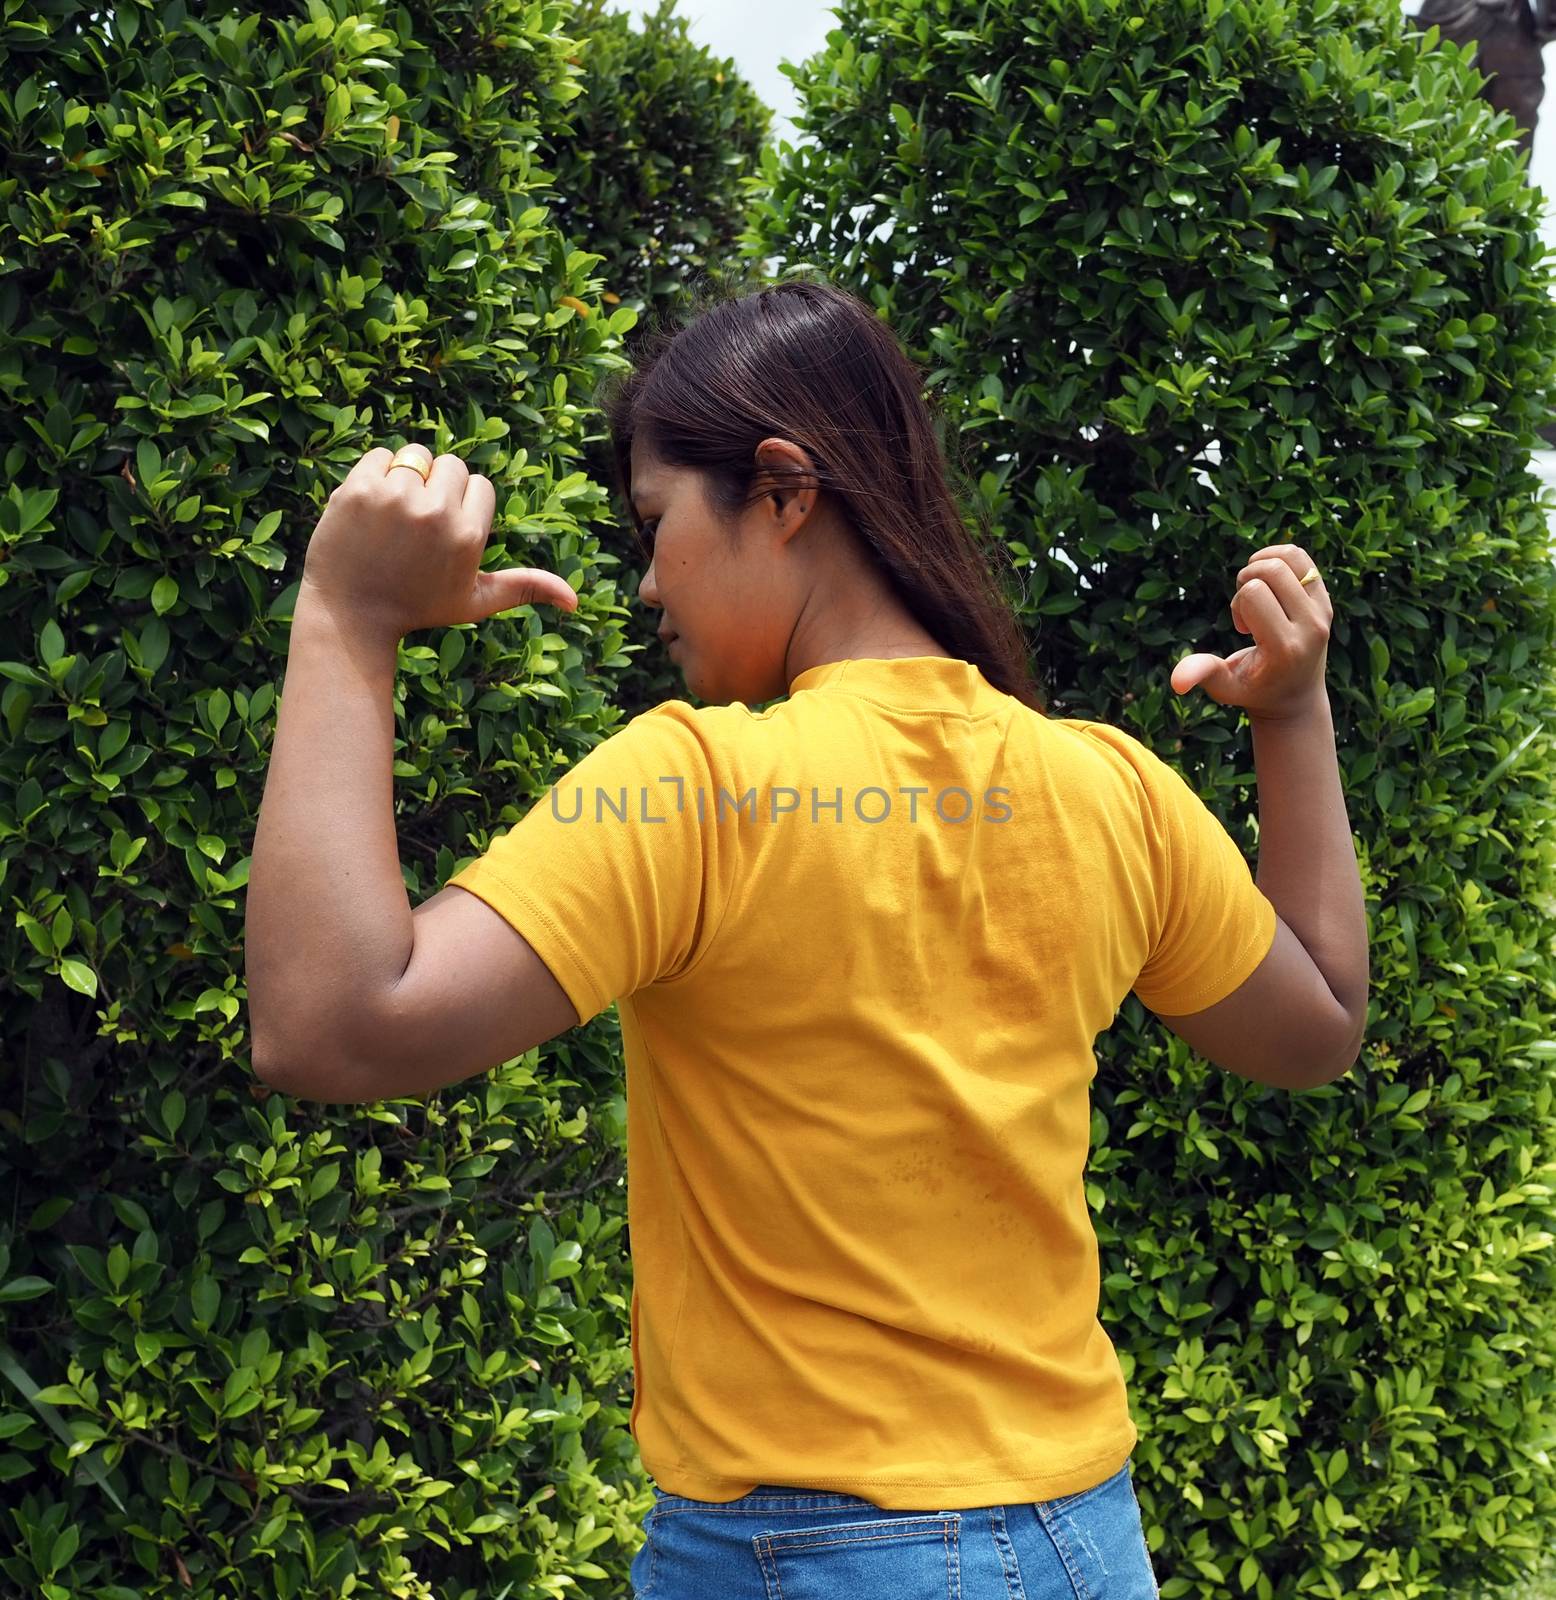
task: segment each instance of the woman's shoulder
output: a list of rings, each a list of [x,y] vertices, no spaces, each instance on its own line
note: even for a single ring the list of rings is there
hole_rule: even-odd
[[[1085,752],[1096,758],[1116,765],[1121,760],[1136,768],[1143,762],[1157,759],[1149,748],[1138,736],[1115,724],[1086,718],[1050,716],[1044,721],[1061,742],[1078,753]]]
[[[597,765],[626,768],[658,765],[665,771],[685,772],[689,768],[719,772],[729,767],[732,754],[742,749],[753,721],[745,706],[695,706],[685,700],[671,699],[638,711],[609,731],[590,752]]]
[[[1137,735],[1117,725],[1099,720],[1049,717],[1046,722],[1057,747],[1063,750],[1092,783],[1105,776],[1116,790],[1124,790],[1154,810],[1159,803],[1163,787],[1174,775],[1172,767]]]

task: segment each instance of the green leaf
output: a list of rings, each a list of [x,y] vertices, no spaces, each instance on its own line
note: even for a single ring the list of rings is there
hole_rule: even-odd
[[[45,664],[51,666],[62,658],[65,646],[63,634],[57,623],[51,618],[45,624],[39,635],[39,653]]]
[[[79,1526],[72,1523],[62,1528],[52,1541],[47,1569],[47,1575],[52,1577],[71,1562],[79,1547],[81,1535]]]
[[[175,1137],[184,1119],[186,1107],[184,1096],[176,1088],[164,1095],[161,1108],[162,1122],[170,1138]]]
[[[86,962],[72,958],[67,958],[61,962],[60,976],[70,988],[91,998],[95,998],[97,994],[97,983],[96,974]]]
[[[172,637],[167,625],[156,617],[143,625],[140,635],[140,653],[142,663],[149,672],[155,673],[167,658]]]
[[[32,1300],[52,1291],[55,1285],[49,1280],[31,1275],[25,1275],[0,1284],[0,1303],[5,1303]]]
[[[192,1307],[197,1324],[203,1327],[214,1326],[222,1295],[216,1283],[210,1276],[201,1275],[193,1284],[190,1293]]]
[[[48,519],[58,500],[58,489],[50,489],[28,492],[23,497],[23,503],[19,524],[19,533],[26,534],[35,531]]]

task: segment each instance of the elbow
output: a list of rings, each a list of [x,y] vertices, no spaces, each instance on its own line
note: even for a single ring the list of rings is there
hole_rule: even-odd
[[[1347,1010],[1347,1017],[1350,1025],[1345,1048],[1342,1054],[1343,1064],[1335,1076],[1345,1076],[1358,1061],[1366,1038],[1370,1013],[1370,998],[1371,978],[1370,961],[1364,958],[1360,977],[1359,992],[1353,996]]]
[[[363,1097],[356,1092],[357,1077],[333,1063],[301,1051],[277,1050],[255,1038],[251,1054],[251,1064],[255,1077],[268,1088],[296,1101],[326,1104],[361,1103]]]
[[[256,1043],[251,1053],[251,1065],[255,1078],[268,1089],[296,1100],[308,1100],[310,1095],[302,1079],[285,1057],[273,1054]]]
[[[1322,1087],[1334,1083],[1348,1075],[1359,1060],[1365,1038],[1366,1024],[1365,1015],[1361,1022],[1352,1026],[1344,1044],[1336,1054],[1328,1059],[1322,1067],[1314,1069],[1310,1066],[1311,1078],[1297,1086],[1302,1089]]]
[[[267,1029],[260,1029],[250,1009],[250,1061],[255,1077],[269,1089],[296,1097],[295,1055],[274,1038]]]
[[[352,1086],[347,1087],[347,1080],[338,1077],[324,1078],[285,1074],[277,1075],[255,1066],[255,1077],[268,1088],[294,1102],[326,1105],[357,1104],[369,1103],[370,1098],[357,1091],[351,1079]]]
[[[1346,1076],[1358,1062],[1364,1045],[1368,1026],[1370,978],[1370,973],[1357,1003],[1357,1014],[1349,1016],[1350,1028],[1339,1059],[1340,1063],[1334,1073],[1334,1080]]]
[[[1342,1059],[1339,1064],[1332,1067],[1322,1076],[1306,1087],[1314,1088],[1327,1086],[1337,1082],[1349,1075],[1358,1058],[1358,1052]]]
[[[357,1069],[357,1053],[345,1046],[323,1012],[314,1007],[277,1010],[267,1004],[256,1008],[251,995],[248,1009],[251,1065],[255,1077],[267,1087],[299,1102],[332,1103],[362,1103],[367,1097],[358,1092],[365,1075]]]
[[[269,1039],[261,1035],[250,1017],[250,1062],[255,1077],[268,1088],[282,1092],[290,1093],[283,1081],[285,1077],[284,1058],[278,1054]]]
[[[1362,1041],[1359,1037],[1355,1044],[1344,1053],[1328,1082],[1333,1082],[1349,1075],[1360,1059]]]

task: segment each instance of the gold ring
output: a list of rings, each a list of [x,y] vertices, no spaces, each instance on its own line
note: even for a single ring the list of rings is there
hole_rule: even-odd
[[[424,483],[428,480],[433,464],[431,453],[425,445],[411,444],[399,448],[386,471],[401,467],[416,471]]]
[[[1299,581],[1301,585],[1307,585],[1317,580],[1319,576],[1318,570],[1315,565],[1304,578],[1303,576]]]

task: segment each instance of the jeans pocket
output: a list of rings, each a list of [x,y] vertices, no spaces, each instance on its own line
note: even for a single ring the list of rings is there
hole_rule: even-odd
[[[959,1513],[905,1515],[883,1520],[861,1521],[754,1535],[752,1542],[768,1592],[788,1600],[905,1600],[961,1600]]]

